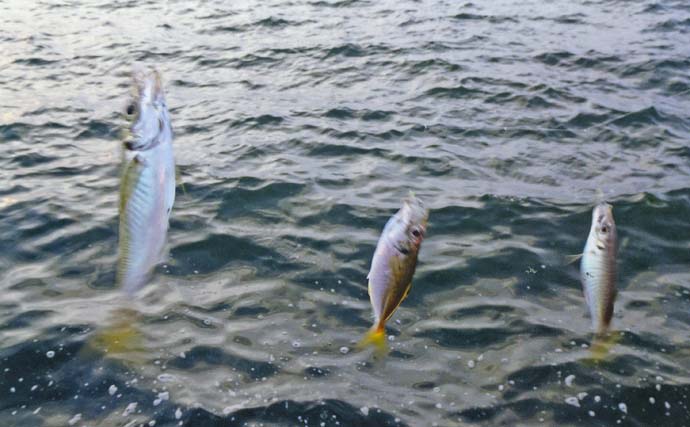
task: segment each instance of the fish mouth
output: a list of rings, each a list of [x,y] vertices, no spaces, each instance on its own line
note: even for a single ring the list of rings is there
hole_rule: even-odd
[[[601,223],[605,221],[613,222],[613,213],[612,209],[613,209],[612,205],[607,203],[603,202],[596,206],[593,212],[593,215],[597,223]]]
[[[135,67],[132,71],[133,93],[136,99],[147,99],[151,100],[163,97],[162,80],[159,72],[155,69],[148,69],[139,67]]]
[[[409,222],[417,224],[426,230],[426,225],[428,220],[429,214],[429,210],[425,206],[423,202],[412,194],[411,194],[406,198],[404,200],[404,204],[408,213]]]

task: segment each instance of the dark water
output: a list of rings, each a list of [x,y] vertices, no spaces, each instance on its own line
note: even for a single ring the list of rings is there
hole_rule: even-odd
[[[684,1],[497,2],[309,0],[282,2],[24,2],[0,1],[0,371],[0,424],[4,426],[365,426],[690,425],[690,71],[690,6]],[[163,74],[176,135],[175,146],[180,175],[169,240],[169,264],[158,269],[150,285],[128,303],[114,287],[120,132],[132,63],[157,67]],[[380,363],[353,348],[372,322],[365,278],[379,232],[411,189],[433,209],[412,292],[389,325],[392,353]],[[591,364],[591,337],[576,265],[564,265],[564,255],[581,252],[589,229],[590,213],[599,188],[613,205],[621,242],[619,293],[613,322],[618,340],[602,363]],[[108,333],[129,345],[106,345]]]

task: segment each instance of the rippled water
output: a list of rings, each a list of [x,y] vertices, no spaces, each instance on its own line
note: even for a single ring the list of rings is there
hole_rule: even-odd
[[[19,2],[0,2],[0,287],[0,421],[7,426],[133,426],[303,426],[690,425],[690,184],[690,8],[685,1],[493,2],[312,0],[245,2]],[[169,264],[159,267],[150,285],[129,302],[114,288],[120,136],[132,63],[157,67],[163,74],[176,135],[175,147],[180,176],[169,238]],[[379,232],[410,189],[431,206],[430,224],[411,294],[389,324],[391,355],[379,362],[353,348],[372,322],[365,278]],[[591,363],[591,336],[576,265],[566,265],[563,256],[580,252],[588,234],[591,208],[599,188],[613,204],[621,242],[619,292],[613,323],[619,339],[602,363]],[[123,341],[106,346],[108,333]]]

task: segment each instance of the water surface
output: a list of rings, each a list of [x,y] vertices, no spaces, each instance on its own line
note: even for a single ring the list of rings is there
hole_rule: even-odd
[[[311,0],[244,2],[19,2],[0,2],[0,230],[0,421],[7,426],[378,426],[688,425],[690,386],[690,116],[690,9],[684,1],[495,2]],[[134,62],[158,68],[163,75],[176,134],[175,147],[180,176],[170,230],[168,262],[157,269],[150,285],[129,302],[114,288],[121,128]],[[411,189],[431,207],[430,223],[411,294],[389,324],[390,356],[379,362],[353,348],[372,322],[365,279],[380,230]],[[592,339],[576,265],[565,265],[564,256],[582,251],[598,190],[613,204],[621,242],[619,292],[613,323],[618,340],[602,363],[588,363]],[[103,343],[118,335],[122,345]]]

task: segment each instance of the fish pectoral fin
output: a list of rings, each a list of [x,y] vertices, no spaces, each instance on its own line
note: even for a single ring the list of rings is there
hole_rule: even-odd
[[[182,174],[180,170],[179,166],[175,165],[175,183],[181,187],[183,194],[187,194],[185,186],[183,181],[182,180]]]
[[[168,246],[164,244],[164,246],[159,256],[158,263],[159,264],[164,264],[171,265],[170,250]]]
[[[630,240],[627,236],[623,238],[619,246],[618,251],[619,252],[620,252],[626,248],[628,245]]]
[[[568,255],[565,256],[565,265],[568,265],[574,263],[582,258],[583,254],[581,252],[580,254]]]

